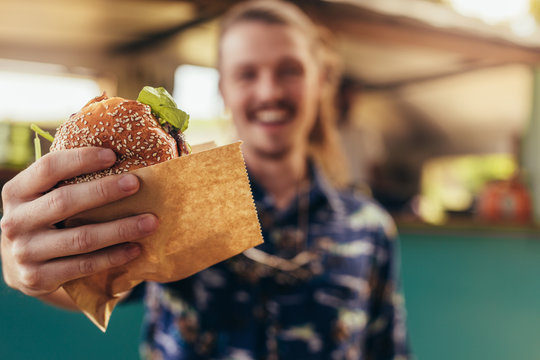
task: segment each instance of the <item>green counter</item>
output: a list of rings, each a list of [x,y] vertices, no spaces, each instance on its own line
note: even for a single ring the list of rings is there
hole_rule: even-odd
[[[419,360],[478,360],[482,359],[499,360],[517,360],[540,359],[540,234],[507,231],[479,232],[452,230],[448,231],[412,232],[401,231],[403,284],[407,303],[410,340]]]
[[[412,347],[419,360],[517,360],[540,359],[540,234],[507,231],[485,232],[403,230],[401,234],[401,244],[403,280],[408,312],[408,322]],[[104,334],[81,314],[57,310],[9,289],[2,283],[0,287],[0,359],[80,359],[136,359],[142,311],[140,304],[117,307],[113,313],[108,331]]]
[[[127,305],[116,308],[107,333],[103,333],[82,314],[57,309],[44,304],[37,300],[8,289],[3,282],[0,288],[0,359],[21,360],[37,360],[56,359],[60,360],[131,359],[138,359],[138,343],[143,309],[141,305]]]

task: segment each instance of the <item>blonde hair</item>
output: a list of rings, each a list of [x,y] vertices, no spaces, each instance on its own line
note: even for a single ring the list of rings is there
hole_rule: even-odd
[[[314,55],[317,60],[323,75],[323,80],[321,96],[317,118],[309,137],[309,155],[321,168],[331,183],[339,189],[349,185],[349,175],[346,158],[340,140],[336,125],[338,113],[336,106],[337,91],[342,72],[341,60],[332,44],[335,43],[329,30],[318,26],[301,10],[296,6],[288,2],[277,0],[256,0],[243,2],[232,8],[224,17],[221,22],[218,58],[218,65],[221,60],[221,42],[226,32],[236,24],[247,21],[255,21],[292,27],[297,29],[307,37]]]

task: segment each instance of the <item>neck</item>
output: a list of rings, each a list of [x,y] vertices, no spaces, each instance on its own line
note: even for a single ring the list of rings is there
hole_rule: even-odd
[[[260,156],[253,152],[246,151],[244,154],[246,162],[254,179],[271,195],[277,208],[284,209],[290,204],[297,194],[301,183],[308,177],[307,164],[305,152],[293,152],[277,159]]]

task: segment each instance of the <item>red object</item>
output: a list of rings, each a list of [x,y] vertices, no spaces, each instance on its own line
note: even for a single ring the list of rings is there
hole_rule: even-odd
[[[516,177],[508,180],[503,180],[491,182],[487,184],[481,193],[478,200],[478,215],[484,220],[491,222],[504,221],[509,222],[526,223],[531,221],[532,217],[532,203],[529,192],[526,186]]]

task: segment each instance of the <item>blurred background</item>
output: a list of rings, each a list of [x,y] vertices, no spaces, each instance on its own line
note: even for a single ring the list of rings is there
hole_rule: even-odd
[[[357,190],[372,195],[394,215],[401,233],[403,285],[407,303],[411,342],[418,359],[540,359],[540,282],[537,275],[540,270],[540,136],[540,0],[294,0],[320,25],[332,30],[335,47],[343,61],[343,76],[339,92],[339,125]],[[0,0],[0,186],[35,159],[31,121],[52,132],[61,122],[101,92],[135,99],[143,85],[164,86],[173,94],[179,106],[192,115],[186,137],[192,145],[212,140],[224,145],[236,137],[217,90],[216,47],[218,18],[236,1],[126,0]],[[110,330],[104,335],[81,315],[51,309],[0,284],[0,359],[136,358],[141,309],[137,304],[124,306],[112,315]],[[49,144],[42,138],[42,151],[46,152]]]

